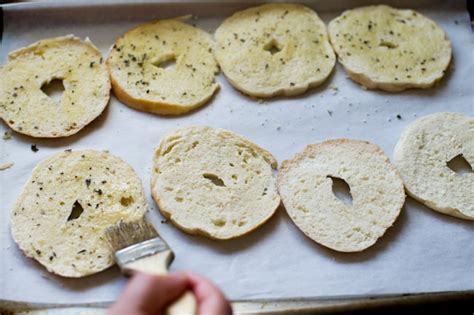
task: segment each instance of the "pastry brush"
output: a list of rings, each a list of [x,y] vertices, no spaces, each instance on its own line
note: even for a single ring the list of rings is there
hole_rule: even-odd
[[[116,262],[125,275],[131,275],[134,271],[155,275],[163,275],[168,273],[168,268],[174,257],[174,254],[168,245],[159,235],[153,226],[144,220],[127,222],[121,221],[115,225],[106,229],[105,234],[106,240],[113,251]],[[196,301],[194,295],[188,290],[174,303],[169,307],[166,314],[171,315],[194,315],[196,312]]]

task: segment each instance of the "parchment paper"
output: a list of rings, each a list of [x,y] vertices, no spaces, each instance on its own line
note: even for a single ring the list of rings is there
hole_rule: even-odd
[[[0,140],[0,162],[15,162],[13,167],[0,173],[1,184],[0,205],[0,299],[50,303],[100,302],[114,300],[125,283],[116,267],[83,279],[66,279],[50,274],[41,266],[23,255],[11,239],[9,221],[10,209],[35,165],[46,157],[66,149],[78,150],[88,148],[109,151],[130,163],[142,178],[150,207],[150,218],[176,253],[173,270],[193,270],[212,278],[231,299],[275,298],[390,294],[474,289],[474,224],[434,212],[409,198],[398,220],[372,248],[357,254],[342,254],[325,249],[304,236],[289,219],[282,207],[266,225],[238,240],[219,242],[185,234],[168,223],[161,223],[162,218],[150,196],[149,183],[152,152],[163,135],[179,127],[198,124],[225,128],[243,135],[272,152],[279,161],[289,158],[309,144],[332,138],[343,137],[368,140],[381,146],[390,158],[401,131],[416,118],[439,111],[454,111],[473,115],[474,36],[471,31],[464,1],[420,1],[415,8],[441,25],[452,41],[454,58],[452,66],[438,88],[422,91],[409,91],[395,94],[365,90],[348,79],[340,65],[324,85],[299,97],[280,98],[259,102],[239,93],[228,84],[222,74],[217,78],[222,88],[208,105],[186,116],[169,118],[132,110],[113,98],[104,114],[75,136],[53,140],[40,140],[16,134],[9,140]],[[132,26],[151,19],[193,14],[198,17],[190,22],[212,32],[227,15],[252,3],[154,3],[136,2],[132,4],[62,4],[58,3],[13,5],[4,7],[4,29],[1,55],[4,63],[8,52],[43,38],[73,33],[83,38],[88,36],[106,57],[116,37]],[[316,1],[309,5],[318,11],[326,23],[345,9],[370,1]],[[393,1],[395,5],[402,7],[413,6],[413,1]],[[37,144],[39,151],[35,153],[30,149],[30,144]],[[0,133],[8,128],[1,123]]]

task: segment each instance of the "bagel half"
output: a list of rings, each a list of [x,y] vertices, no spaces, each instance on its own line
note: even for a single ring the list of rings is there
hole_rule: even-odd
[[[219,87],[215,80],[215,76],[218,72],[218,66],[213,55],[213,43],[210,35],[198,28],[184,23],[176,19],[159,20],[141,25],[128,31],[116,41],[110,52],[107,63],[112,83],[114,94],[125,104],[139,110],[166,115],[180,115],[206,104]],[[166,62],[175,64],[166,68]]]
[[[81,277],[96,273],[114,265],[113,253],[104,239],[103,234],[106,228],[115,224],[121,220],[127,221],[141,219],[148,208],[141,181],[132,168],[119,158],[104,152],[86,150],[82,151],[59,153],[41,162],[37,165],[13,207],[11,213],[11,229],[13,238],[25,255],[35,259],[49,271],[65,277]]]
[[[439,212],[467,220],[474,220],[474,175],[473,171],[474,161],[474,118],[455,113],[438,113],[419,118],[404,130],[396,146],[394,154],[394,162],[399,170],[404,182],[407,193],[428,207]],[[462,156],[471,166],[471,171],[460,175],[448,167],[449,162],[458,156]]]
[[[338,60],[344,67],[351,79],[369,89],[379,89],[392,92],[396,92],[411,88],[420,88],[425,89],[434,86],[444,75],[450,63],[452,54],[450,42],[445,32],[432,20],[413,10],[402,10],[383,5],[377,5],[358,8],[346,11],[330,22],[328,27],[330,40],[338,56]]]
[[[198,234],[221,240],[235,238],[250,232],[266,222],[274,213],[280,203],[276,185],[276,179],[272,172],[278,164],[271,154],[244,138],[229,131],[207,127],[189,127],[178,130],[164,138],[160,143],[154,154],[151,186],[153,196],[162,214],[173,222],[177,227],[191,234]]]
[[[266,4],[237,12],[223,22],[216,31],[216,57],[223,72],[229,81],[235,88],[248,95],[260,97],[270,97],[278,95],[295,95],[303,93],[309,88],[318,86],[328,78],[335,64],[335,55],[329,41],[325,25],[314,11],[304,6],[297,4]]]
[[[107,105],[110,97],[110,82],[108,73],[100,52],[88,39],[84,41],[72,35],[47,39],[36,42],[29,46],[17,50],[9,54],[7,64],[0,69],[0,116],[8,126],[17,132],[34,137],[51,138],[69,136],[76,133],[100,115]],[[42,87],[53,80],[61,80],[64,87],[64,91],[59,104],[42,91]]]
[[[310,238],[319,244],[340,252],[358,252],[366,249],[374,244],[396,220],[405,201],[405,195],[402,181],[396,169],[378,146],[363,141],[343,139],[325,141],[317,144],[308,145],[303,152],[299,153],[292,159],[283,162],[279,171],[278,182],[279,191],[284,205],[290,217],[299,229]],[[352,198],[352,205],[348,205],[336,197],[333,191],[333,182],[334,178],[342,179],[348,184]]]

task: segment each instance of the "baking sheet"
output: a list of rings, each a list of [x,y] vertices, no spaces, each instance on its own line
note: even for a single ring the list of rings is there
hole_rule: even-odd
[[[32,260],[24,257],[11,239],[8,220],[10,208],[34,166],[44,158],[66,149],[89,149],[108,150],[131,164],[143,180],[150,207],[149,217],[176,253],[173,270],[189,269],[211,277],[232,300],[241,299],[342,296],[474,290],[474,223],[436,213],[409,198],[399,218],[376,245],[361,253],[351,254],[336,253],[314,243],[299,232],[281,207],[271,220],[262,227],[241,239],[220,242],[185,234],[168,223],[164,223],[150,195],[149,178],[153,150],[162,136],[176,128],[191,125],[207,125],[229,129],[243,135],[272,152],[279,162],[291,157],[307,144],[340,137],[368,140],[381,146],[390,158],[402,129],[418,117],[441,111],[453,111],[474,115],[474,36],[471,31],[464,1],[418,1],[415,8],[440,24],[447,33],[453,45],[453,64],[438,88],[422,91],[410,91],[394,94],[377,91],[366,91],[348,79],[340,64],[325,84],[299,97],[282,98],[260,101],[246,97],[232,88],[221,74],[217,79],[222,88],[207,106],[188,115],[180,117],[162,117],[133,110],[113,98],[104,114],[78,134],[64,139],[40,140],[16,134],[8,141],[0,140],[0,162],[15,162],[13,167],[0,173],[1,188],[0,195],[0,299],[49,303],[109,302],[117,296],[125,282],[115,267],[101,273],[81,279],[65,279],[51,274]],[[211,2],[203,4],[189,1],[172,3],[122,2],[118,4],[76,3],[18,4],[4,7],[4,33],[0,52],[3,64],[8,52],[43,38],[73,33],[83,38],[87,36],[100,48],[105,57],[116,37],[132,26],[151,19],[193,14],[197,16],[189,22],[212,32],[226,16],[253,3]],[[307,4],[316,9],[326,23],[341,13],[342,9],[375,1],[315,1]],[[414,6],[411,1],[388,2],[401,7]],[[35,153],[30,150],[30,144],[36,144],[40,150]],[[8,129],[4,124],[0,124],[1,134]]]

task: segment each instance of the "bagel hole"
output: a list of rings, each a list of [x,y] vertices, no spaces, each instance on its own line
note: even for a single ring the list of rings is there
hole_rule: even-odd
[[[42,92],[52,99],[56,104],[60,104],[65,89],[63,84],[63,80],[61,79],[56,78],[48,82],[45,82],[41,87]]]
[[[398,47],[399,46],[395,43],[391,41],[387,40],[382,40],[379,45],[381,47],[386,47],[390,49],[393,49]]]
[[[152,62],[153,65],[159,68],[166,69],[175,67],[176,63],[176,57],[173,55],[165,55]]]
[[[338,199],[347,205],[352,206],[353,200],[350,190],[350,186],[348,185],[346,181],[340,178],[331,176],[327,176],[332,180],[332,189],[333,193],[336,197]]]
[[[216,175],[212,174],[209,174],[207,173],[202,175],[203,177],[211,181],[214,185],[219,186],[223,186],[225,187],[224,181]]]
[[[77,199],[72,206],[71,211],[67,219],[67,221],[69,221],[77,219],[81,216],[84,210],[82,206]]]
[[[281,45],[274,39],[271,40],[271,41],[264,45],[264,50],[269,52],[272,56],[273,55],[281,51],[282,49]]]
[[[465,174],[471,173],[473,172],[473,168],[472,167],[462,154],[459,154],[449,161],[447,163],[448,169],[449,167],[452,171],[461,176]]]

